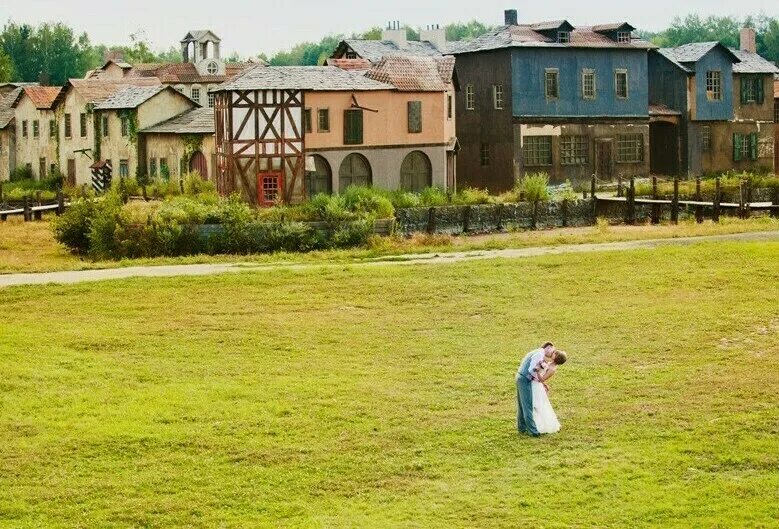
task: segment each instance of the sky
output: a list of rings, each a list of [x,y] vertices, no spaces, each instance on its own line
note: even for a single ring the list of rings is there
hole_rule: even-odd
[[[317,41],[327,34],[349,34],[378,26],[385,26],[391,19],[415,27],[476,19],[490,25],[502,24],[504,9],[518,9],[520,23],[564,19],[576,26],[625,20],[642,30],[658,30],[667,26],[675,16],[683,16],[689,13],[742,16],[761,13],[779,18],[779,0],[745,0],[735,3],[730,0],[683,0],[605,1],[559,0],[523,4],[517,0],[435,0],[422,3],[417,0],[394,0],[380,4],[343,0],[196,0],[180,1],[158,0],[102,0],[98,3],[93,0],[0,0],[0,22],[34,23],[60,21],[81,32],[86,31],[93,43],[127,44],[131,33],[141,30],[155,50],[176,46],[189,29],[212,29],[222,40],[222,56],[237,51],[243,58],[265,53],[269,56],[302,41]]]

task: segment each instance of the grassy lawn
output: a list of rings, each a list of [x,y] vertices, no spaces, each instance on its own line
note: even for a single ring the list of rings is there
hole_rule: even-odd
[[[779,516],[779,266],[779,243],[723,243],[634,251],[423,266],[285,270],[197,278],[139,279],[69,286],[26,287],[0,291],[0,528],[87,527],[513,528],[774,527]],[[538,440],[516,435],[513,375],[522,354],[549,337],[572,356],[551,384],[550,396],[564,427],[560,434]]]
[[[326,261],[349,262],[408,254],[487,250],[573,244],[611,242],[648,239],[661,239],[747,232],[779,230],[779,219],[763,217],[744,220],[724,218],[720,224],[708,222],[698,225],[693,222],[684,222],[678,225],[609,226],[605,223],[585,228],[573,228],[538,231],[522,231],[500,234],[456,237],[417,235],[409,239],[400,237],[376,238],[369,247],[349,250],[313,252],[305,255],[284,253],[265,255],[238,256],[232,255],[210,256],[204,255],[176,258],[161,258],[114,261],[96,261],[80,259],[70,254],[53,239],[48,221],[27,223],[14,219],[0,223],[0,273],[38,272],[111,268],[131,266],[206,263],[236,263],[315,262]]]

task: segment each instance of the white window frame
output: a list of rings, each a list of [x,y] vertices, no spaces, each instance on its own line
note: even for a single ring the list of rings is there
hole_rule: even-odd
[[[195,102],[199,104],[200,104],[201,98],[201,91],[200,87],[192,87],[191,90],[191,99]]]
[[[475,110],[475,90],[473,84],[468,84],[466,87],[466,92],[465,96],[466,102],[466,110]]]
[[[628,31],[621,31],[617,32],[617,42],[620,43],[628,43],[632,42],[632,32]]]
[[[558,43],[566,44],[570,43],[570,35],[571,35],[569,31],[558,31],[558,37],[557,39]]]
[[[708,70],[705,77],[707,100],[711,102],[720,102],[723,100],[722,91],[722,76],[721,71],[717,70]]]
[[[593,100],[597,99],[597,88],[596,73],[594,69],[583,69],[582,74],[582,95],[583,99],[588,100]],[[587,87],[588,85],[587,80],[588,76],[591,77],[591,93],[588,94]]]
[[[493,106],[495,110],[503,110],[504,98],[503,100],[504,92],[503,85],[499,84],[495,84],[497,85],[493,85]]]
[[[207,97],[208,99],[207,100],[208,108],[214,108],[215,104],[215,94],[209,92]]]

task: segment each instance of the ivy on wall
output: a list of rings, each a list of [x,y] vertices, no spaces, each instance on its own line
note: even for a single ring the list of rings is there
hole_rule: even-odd
[[[203,135],[191,134],[184,134],[182,138],[184,145],[183,163],[189,164],[194,153],[202,149],[203,139]]]
[[[129,141],[131,145],[137,145],[138,137],[138,123],[137,114],[135,110],[131,109],[129,110],[120,110],[118,114],[119,114],[120,120],[127,120],[128,124],[128,133]]]

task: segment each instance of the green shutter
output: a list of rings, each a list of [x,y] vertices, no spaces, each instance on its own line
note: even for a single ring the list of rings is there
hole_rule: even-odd
[[[363,144],[363,111],[359,109],[349,109],[344,111],[344,144],[349,145]]]
[[[759,104],[764,104],[764,81],[762,77],[759,76],[755,78],[756,99]]]
[[[408,133],[422,133],[422,105],[421,101],[410,101],[407,103],[408,109]]]
[[[740,80],[740,91],[741,95],[740,99],[742,105],[747,103],[747,94],[749,83],[751,83],[751,78],[742,76]]]
[[[753,133],[749,135],[750,147],[750,156],[753,161],[758,159],[758,133]]]
[[[741,145],[742,139],[741,135],[737,134],[733,134],[733,157],[734,161],[741,161]]]

